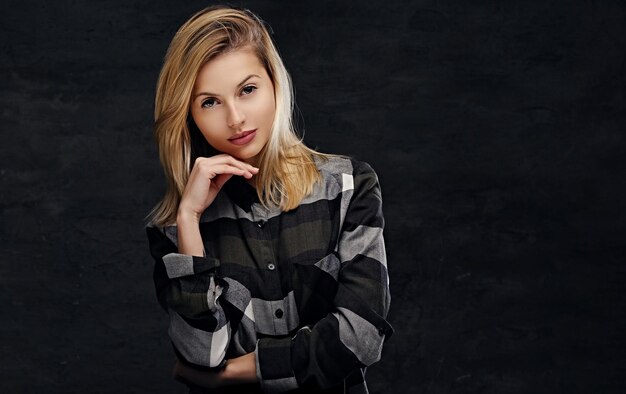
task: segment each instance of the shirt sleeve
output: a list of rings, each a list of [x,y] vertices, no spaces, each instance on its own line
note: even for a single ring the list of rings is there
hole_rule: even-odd
[[[168,332],[175,351],[181,361],[197,367],[221,368],[226,362],[225,356],[230,341],[231,323],[224,308],[218,300],[229,284],[220,278],[219,271],[220,263],[218,259],[205,256],[195,256],[178,253],[178,246],[164,234],[163,228],[148,224],[146,228],[151,254],[155,262],[153,276],[158,302],[169,315],[170,321]]]
[[[340,264],[337,291],[333,302],[335,306],[330,313],[313,325],[301,327],[292,337],[280,338],[258,338],[255,352],[257,363],[257,375],[265,393],[278,393],[301,387],[325,389],[339,384],[354,370],[371,365],[380,359],[383,344],[392,334],[394,330],[386,320],[390,304],[390,293],[383,233],[384,223],[381,192],[377,176],[370,166],[363,162],[355,162],[352,177],[344,175],[343,184],[344,193],[352,192],[335,253]]]

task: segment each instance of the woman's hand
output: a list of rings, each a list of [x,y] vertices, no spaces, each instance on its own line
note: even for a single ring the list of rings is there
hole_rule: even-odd
[[[241,356],[227,360],[226,366],[222,373],[223,385],[242,383],[248,383],[257,382],[258,380],[256,372],[256,357],[254,352],[252,352]]]
[[[242,356],[228,360],[224,368],[218,372],[200,371],[187,366],[182,363],[177,359],[172,372],[175,379],[186,381],[206,388],[213,389],[222,386],[246,383],[250,383],[258,381],[256,374],[256,364],[254,351]]]
[[[258,173],[259,169],[251,165],[237,159],[227,154],[219,154],[211,157],[201,157],[197,158],[193,166],[180,202],[178,212],[184,216],[190,216],[198,219],[204,211],[214,200],[217,194],[224,184],[234,175],[244,176],[248,180]]]

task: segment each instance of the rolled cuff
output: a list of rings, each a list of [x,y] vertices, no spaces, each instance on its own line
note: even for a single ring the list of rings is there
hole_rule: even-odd
[[[257,340],[255,351],[256,369],[256,374],[264,393],[280,393],[298,388],[299,386],[297,382],[292,368],[291,359],[291,336],[284,338],[262,338]]]
[[[218,271],[220,264],[218,259],[211,257],[202,257],[176,253],[169,253],[162,258],[164,264],[167,272],[167,276],[172,279],[197,274],[212,270]]]

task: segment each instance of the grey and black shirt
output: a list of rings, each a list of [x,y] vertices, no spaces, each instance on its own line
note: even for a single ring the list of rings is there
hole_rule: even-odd
[[[344,157],[333,157],[329,160],[315,159],[323,179],[296,209],[284,212],[274,205],[268,209],[259,202],[255,189],[237,175],[230,179],[201,217],[200,228],[206,256],[178,254],[176,225],[160,227],[151,224],[146,227],[151,253],[155,260],[154,279],[158,301],[169,314],[169,334],[175,352],[182,361],[199,368],[221,368],[227,359],[255,351],[259,393],[303,392],[366,393],[365,369],[380,359],[383,344],[394,331],[386,319],[390,304],[389,280],[383,234],[384,221],[380,186],[376,174],[367,163]]]

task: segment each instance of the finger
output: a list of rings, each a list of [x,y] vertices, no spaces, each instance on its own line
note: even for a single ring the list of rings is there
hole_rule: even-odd
[[[241,160],[237,159],[232,156],[228,156],[228,160],[229,164],[242,168],[254,173],[258,172],[258,168]]]
[[[217,156],[197,158],[196,162],[195,167],[204,168],[206,172],[210,168],[211,168],[219,164],[233,166],[231,167],[236,167],[248,172],[252,175],[258,173],[259,169],[250,164],[240,160],[238,160],[231,156],[226,154],[216,155]]]
[[[239,168],[251,174],[245,178],[249,178],[254,174],[258,173],[259,169],[243,161],[237,159],[232,156],[225,154],[221,154],[207,158],[201,158],[206,160],[199,165],[204,166],[210,168],[219,164],[224,164]]]
[[[242,176],[251,177],[253,173],[251,173],[245,169],[227,164],[223,164],[217,165],[211,167],[207,174],[210,180],[219,174],[227,174],[238,175]]]

